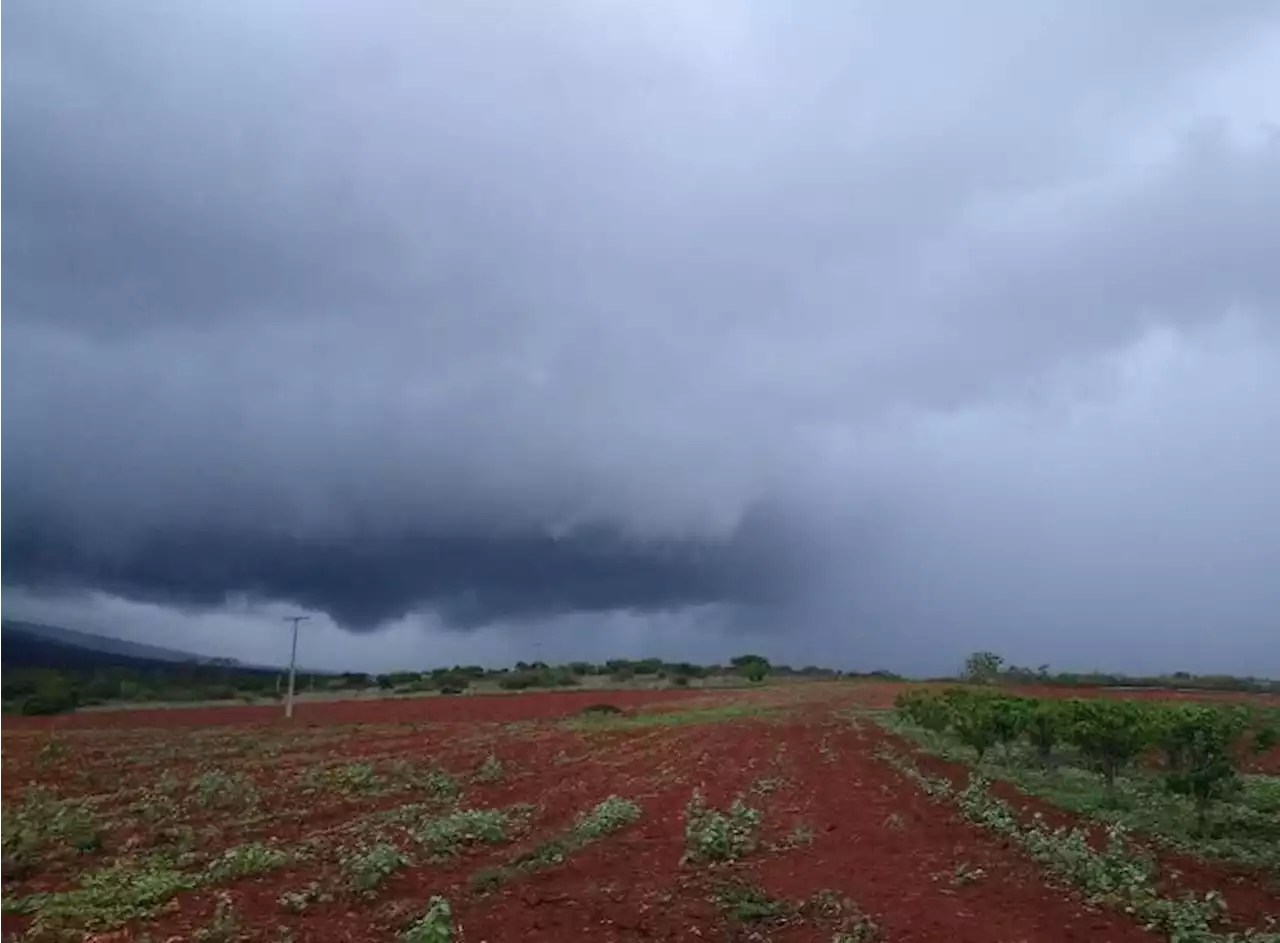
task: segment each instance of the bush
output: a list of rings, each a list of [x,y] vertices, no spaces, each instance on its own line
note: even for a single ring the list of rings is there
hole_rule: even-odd
[[[21,713],[27,715],[52,715],[74,710],[79,702],[77,691],[67,680],[59,675],[53,674],[41,679],[35,691],[21,701]]]
[[[1255,735],[1252,744],[1246,743],[1250,719],[1246,711],[1238,708],[1220,708],[1195,705],[1184,705],[1166,709],[1155,721],[1158,731],[1156,735],[1165,750],[1167,759],[1166,784],[1170,791],[1192,798],[1197,814],[1197,831],[1207,833],[1209,812],[1213,803],[1230,797],[1240,790],[1239,758],[1251,745],[1254,750],[1267,747],[1270,738],[1265,734]]]
[[[741,675],[751,682],[756,683],[762,682],[770,673],[771,665],[767,658],[759,655],[750,654],[734,657],[731,662]]]
[[[528,673],[524,672],[520,672],[503,677],[499,682],[499,686],[505,690],[525,690],[534,686],[536,682],[536,678]]]
[[[951,704],[941,696],[929,692],[913,690],[901,693],[895,700],[895,707],[904,720],[934,732],[942,732],[951,724]]]
[[[1065,722],[1065,715],[1060,705],[1052,701],[1042,700],[1035,703],[1031,708],[1027,719],[1026,736],[1043,764],[1047,766],[1051,759],[1053,749],[1063,737]]]
[[[1067,702],[1066,739],[1080,750],[1103,777],[1109,792],[1113,794],[1117,775],[1155,740],[1158,734],[1151,710],[1143,705],[1128,701],[1074,699]]]
[[[593,716],[620,715],[624,713],[622,709],[610,703],[597,703],[582,708],[579,714],[583,716]]]

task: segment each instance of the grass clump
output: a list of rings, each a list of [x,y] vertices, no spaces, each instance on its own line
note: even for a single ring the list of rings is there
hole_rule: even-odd
[[[686,851],[683,860],[697,862],[728,862],[744,857],[756,848],[762,816],[760,811],[747,805],[740,797],[735,799],[726,813],[709,807],[700,790],[695,790],[685,810],[685,827]]]

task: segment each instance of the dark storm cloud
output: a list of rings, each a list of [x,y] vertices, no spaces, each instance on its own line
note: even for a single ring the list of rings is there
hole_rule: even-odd
[[[786,599],[785,561],[771,559],[777,548],[759,543],[785,536],[776,532],[752,536],[749,529],[726,543],[633,540],[605,529],[563,534],[346,534],[334,539],[303,539],[250,532],[160,530],[117,550],[90,549],[75,535],[61,535],[38,521],[28,527],[7,523],[4,547],[6,579],[35,589],[91,588],[131,598],[183,606],[219,607],[233,594],[292,603],[329,614],[335,621],[352,628],[371,628],[427,605],[453,626],[473,627],[505,619],[535,619],[570,612],[597,612],[624,609],[659,611],[723,602],[764,605]]]
[[[4,15],[4,579],[10,588],[98,590],[130,599],[215,608],[237,592],[324,611],[354,628],[422,609],[468,627],[602,610],[757,609],[739,628],[774,625],[776,637],[819,654],[851,633],[944,651],[1022,614],[1044,645],[1073,624],[1117,624],[1200,652],[1192,619],[1229,618],[1239,644],[1258,638],[1274,593],[1258,575],[1280,552],[1248,512],[1273,506],[1274,437],[1222,438],[1222,429],[1266,429],[1280,410],[1271,373],[1280,282],[1270,257],[1280,240],[1280,142],[1268,129],[1279,29],[1274,4],[1129,3],[1099,10],[1074,3],[816,6],[517,4],[8,3]],[[1231,566],[1205,576],[1171,548],[1199,546]],[[1219,406],[1180,393],[1181,370]],[[1076,468],[1075,478],[1042,474],[1041,462]]]

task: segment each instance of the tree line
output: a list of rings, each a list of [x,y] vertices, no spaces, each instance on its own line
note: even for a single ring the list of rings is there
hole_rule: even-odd
[[[1047,664],[1033,668],[1007,664],[1001,655],[989,651],[980,651],[969,655],[959,676],[964,680],[977,684],[1034,685],[1073,688],[1119,688],[1203,691],[1230,691],[1252,693],[1280,693],[1280,681],[1254,677],[1243,677],[1221,674],[1197,674],[1180,670],[1165,674],[1137,676],[1111,672],[1052,672]],[[954,680],[946,678],[933,680]]]
[[[250,702],[283,696],[288,679],[283,671],[207,662],[146,662],[92,667],[78,665],[58,668],[4,666],[3,671],[3,705],[6,713],[51,714],[107,703],[186,702],[239,700]],[[561,665],[519,661],[512,667],[488,668],[478,665],[457,665],[421,671],[400,671],[378,674],[358,672],[333,673],[303,672],[297,676],[297,691],[351,692],[375,689],[394,694],[426,693],[461,694],[481,683],[511,691],[576,687],[600,676],[619,683],[637,679],[687,686],[697,679],[734,677],[755,684],[770,676],[819,679],[841,677],[842,672],[813,666],[774,665],[765,656],[744,653],[725,664],[704,665],[685,661],[673,662],[657,659],[614,659],[598,664],[579,660]],[[889,672],[873,672],[875,677],[894,678]]]

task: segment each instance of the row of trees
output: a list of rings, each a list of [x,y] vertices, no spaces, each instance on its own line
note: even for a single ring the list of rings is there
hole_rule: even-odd
[[[3,678],[5,712],[36,714],[58,713],[84,706],[116,702],[182,702],[242,699],[246,701],[282,696],[286,681],[283,673],[228,664],[154,662],[142,666],[111,666],[96,668],[4,668]],[[812,667],[794,669],[785,665],[775,666],[762,655],[746,654],[733,658],[728,665],[703,665],[687,662],[669,662],[654,658],[637,660],[615,659],[600,664],[578,661],[556,667],[540,661],[516,663],[512,668],[488,669],[478,665],[444,667],[426,671],[404,671],[379,674],[355,673],[331,674],[301,673],[296,681],[299,691],[356,691],[375,688],[391,693],[435,692],[457,695],[484,681],[506,690],[563,688],[581,685],[590,678],[604,677],[620,682],[646,678],[685,687],[696,679],[733,676],[758,684],[769,676],[821,678],[839,676],[840,672]]]
[[[3,706],[6,713],[43,714],[59,713],[80,707],[117,702],[192,702],[242,699],[247,701],[283,695],[285,676],[280,672],[204,663],[156,663],[144,667],[110,666],[95,668],[27,668],[3,667]],[[317,673],[302,673],[297,678],[298,690],[357,690],[369,685],[369,676],[361,674],[322,675]]]
[[[1043,765],[1051,766],[1057,747],[1068,746],[1102,777],[1109,795],[1114,799],[1117,777],[1146,753],[1153,751],[1161,758],[1162,773],[1170,790],[1193,799],[1200,828],[1204,830],[1212,805],[1240,789],[1239,766],[1247,755],[1269,749],[1277,743],[1277,731],[1258,715],[1243,707],[1193,704],[1153,705],[1115,699],[1040,699],[958,688],[938,693],[917,690],[901,694],[896,703],[899,714],[909,722],[932,731],[949,733],[974,751],[979,763],[998,746],[1008,759],[1017,743],[1027,741]]]
[[[736,675],[757,683],[771,674],[800,675],[788,666],[775,667],[763,656],[748,654],[733,658],[728,666],[714,665],[709,666],[686,662],[666,662],[656,658],[639,660],[613,659],[600,664],[578,661],[556,666],[539,661],[529,662],[519,661],[513,667],[487,670],[479,666],[441,668],[426,672],[404,672],[376,676],[373,680],[379,687],[395,691],[466,690],[475,682],[492,681],[504,690],[517,690],[579,686],[589,678],[604,677],[621,683],[635,679],[666,680],[678,686],[687,685],[691,680]],[[816,676],[837,674],[814,668],[801,670]]]
[[[1181,671],[1161,675],[1133,676],[1108,672],[1052,672],[1048,663],[1033,668],[1007,664],[1002,656],[989,650],[972,653],[967,659],[961,677],[970,683],[1091,688],[1101,687],[1232,691],[1264,693],[1280,693],[1280,681],[1218,674],[1202,675]]]

